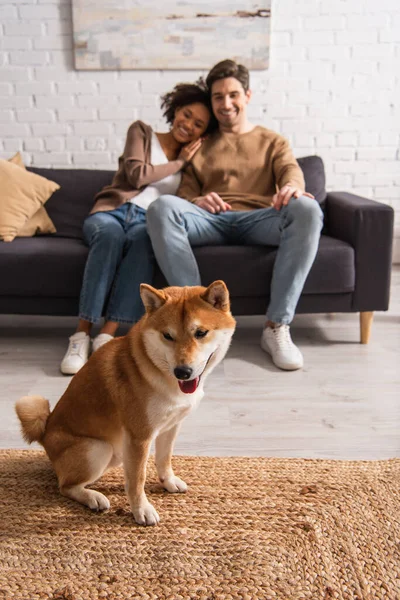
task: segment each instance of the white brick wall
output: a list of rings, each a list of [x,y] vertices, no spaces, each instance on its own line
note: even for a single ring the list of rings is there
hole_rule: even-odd
[[[342,189],[369,196],[394,207],[396,214],[396,239],[395,260],[400,263],[400,0],[296,0],[280,0],[273,3],[271,31],[271,65],[268,71],[254,71],[251,76],[253,95],[249,113],[253,121],[279,131],[290,139],[296,155],[319,154],[325,162],[328,189]],[[159,97],[177,82],[194,80],[201,73],[192,71],[129,71],[117,72],[75,71],[73,67],[71,0],[0,0],[0,157],[6,158],[20,149],[26,163],[41,166],[115,168],[128,126],[137,117],[158,128],[166,130],[159,106]]]

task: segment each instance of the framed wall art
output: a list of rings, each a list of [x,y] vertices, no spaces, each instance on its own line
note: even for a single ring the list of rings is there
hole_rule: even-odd
[[[117,0],[73,0],[73,16],[75,65],[77,69],[117,70],[132,69],[208,69],[214,64],[226,58],[234,59],[251,69],[267,69],[269,60],[271,0],[250,1],[224,0]]]

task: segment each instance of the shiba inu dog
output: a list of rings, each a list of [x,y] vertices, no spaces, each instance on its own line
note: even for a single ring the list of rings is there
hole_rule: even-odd
[[[98,349],[84,366],[74,377],[52,412],[48,401],[40,396],[24,397],[16,402],[16,412],[21,422],[23,435],[28,442],[37,441],[43,446],[55,469],[61,494],[87,506],[93,510],[107,510],[111,503],[102,493],[85,487],[100,477],[107,468],[124,463],[125,487],[135,521],[141,525],[156,525],[160,518],[145,494],[146,466],[152,440],[155,440],[155,459],[158,476],[163,487],[171,493],[187,491],[186,483],[174,474],[171,461],[174,442],[182,419],[198,404],[204,394],[203,387],[206,378],[226,354],[235,328],[235,321],[230,312],[229,293],[223,281],[217,281],[206,287],[173,287],[157,290],[146,284],[141,284],[141,296],[146,309],[145,315],[125,336],[114,339]]]

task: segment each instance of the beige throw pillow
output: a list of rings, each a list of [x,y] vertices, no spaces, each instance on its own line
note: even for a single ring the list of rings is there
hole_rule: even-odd
[[[35,235],[40,234],[55,233],[56,231],[54,224],[48,215],[43,205],[28,221],[24,227],[18,231],[17,236],[20,237],[31,237]]]
[[[7,160],[10,162],[19,166],[25,169],[25,166],[21,155],[20,152],[17,152],[14,156]]]
[[[43,205],[60,186],[54,182],[38,175],[27,171],[23,166],[22,157],[18,154],[9,161],[0,160],[0,238],[4,241],[11,241],[18,235],[29,236],[39,232],[44,233],[55,232],[55,228],[47,214],[42,212],[36,213],[42,209]]]
[[[31,237],[37,234],[55,233],[56,229],[44,206],[41,206],[35,214],[31,217],[23,228],[17,232],[18,237]],[[20,152],[18,152],[8,161],[25,169],[25,166]]]

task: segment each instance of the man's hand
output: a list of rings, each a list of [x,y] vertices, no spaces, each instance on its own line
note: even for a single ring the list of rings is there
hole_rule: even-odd
[[[306,196],[311,198],[315,197],[311,194],[306,192],[289,184],[287,184],[281,188],[278,193],[273,196],[273,207],[278,211],[284,206],[288,205],[292,197],[297,198],[301,196]]]
[[[222,200],[222,198],[215,192],[208,193],[209,194],[195,198],[193,202],[195,204],[201,208],[213,214],[217,214],[222,212],[226,212],[227,210],[231,210],[231,205]]]

